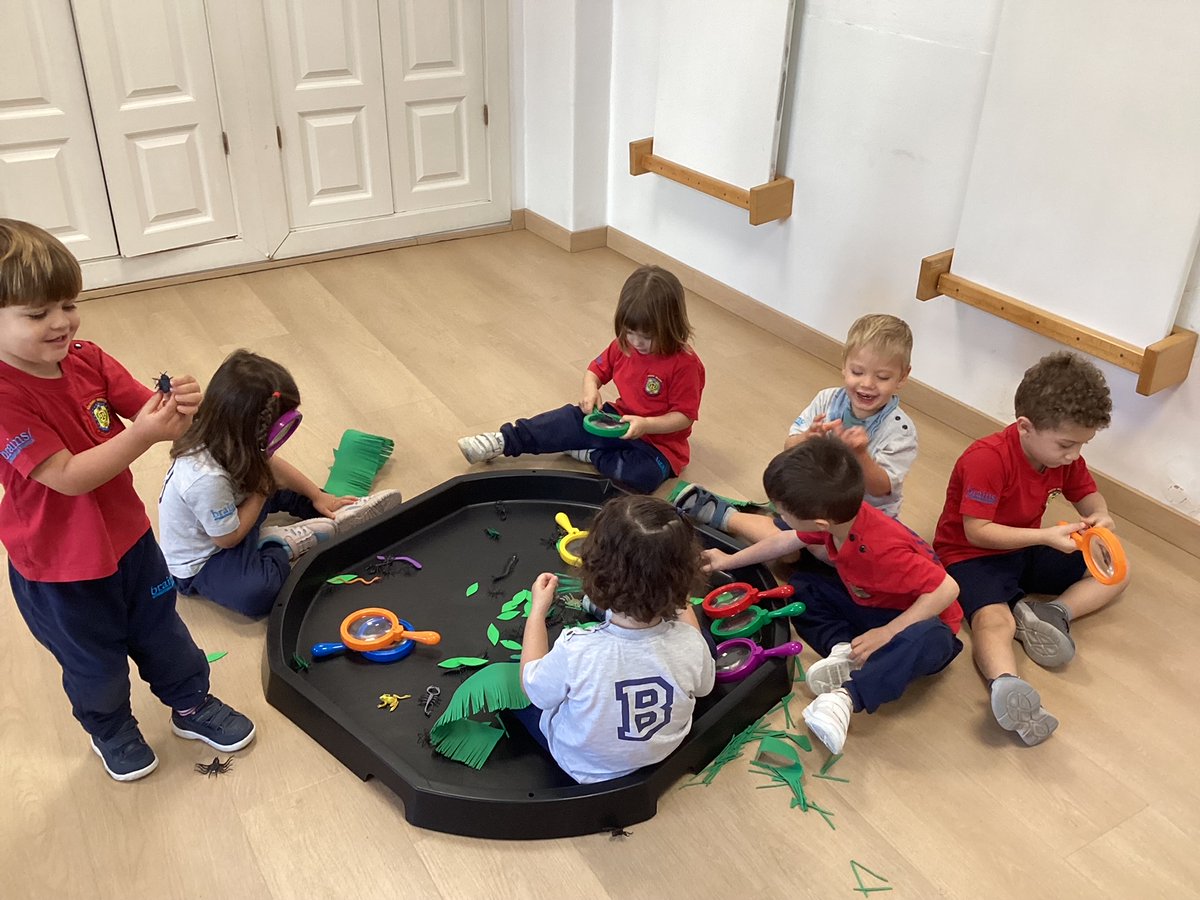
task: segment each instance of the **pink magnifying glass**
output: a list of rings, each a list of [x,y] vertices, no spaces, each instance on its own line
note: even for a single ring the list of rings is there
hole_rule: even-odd
[[[272,426],[267,437],[265,449],[267,456],[273,455],[294,433],[302,421],[302,415],[297,408],[284,413]]]
[[[738,681],[747,677],[769,658],[774,657],[798,655],[803,650],[802,643],[794,641],[785,643],[770,649],[766,649],[748,638],[735,638],[718,644],[716,648],[715,667],[715,680],[719,683]]]

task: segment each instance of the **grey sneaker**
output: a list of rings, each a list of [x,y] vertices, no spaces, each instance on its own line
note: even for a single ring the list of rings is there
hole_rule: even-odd
[[[260,529],[258,547],[262,547],[269,544],[277,544],[288,550],[290,559],[294,560],[305,553],[331,538],[337,531],[337,526],[332,518],[314,518],[283,526],[266,526]]]
[[[91,741],[93,750],[101,759],[107,773],[115,780],[125,782],[136,780],[148,775],[157,767],[158,761],[154,752],[146,743],[135,720],[131,717],[113,737],[102,741],[93,736]]]
[[[250,719],[209,693],[193,713],[185,716],[176,711],[172,711],[171,722],[174,733],[184,739],[199,740],[220,751],[231,752],[242,749],[252,741],[255,735],[255,728]]]
[[[722,531],[726,529],[728,518],[733,509],[724,499],[696,484],[690,484],[674,499],[674,507],[688,517],[699,524],[709,525]]]
[[[1027,745],[1036,745],[1046,740],[1058,726],[1058,719],[1041,707],[1040,694],[1030,684],[1013,675],[1002,675],[993,681],[991,687],[991,708],[996,719],[1002,728],[1016,732]]]
[[[490,460],[502,455],[504,450],[504,438],[500,432],[490,432],[458,439],[458,447],[468,462],[473,464]]]
[[[402,504],[402,493],[398,490],[384,490],[361,498],[353,503],[335,511],[334,520],[338,532],[341,533],[381,517],[394,510]]]
[[[1012,611],[1016,624],[1015,638],[1021,642],[1028,656],[1038,664],[1047,667],[1062,666],[1074,658],[1075,644],[1069,633],[1069,625],[1065,610],[1057,603],[1047,602],[1030,604],[1023,600],[1015,604]]]

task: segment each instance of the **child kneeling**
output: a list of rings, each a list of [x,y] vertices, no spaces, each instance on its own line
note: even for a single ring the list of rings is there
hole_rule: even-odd
[[[863,472],[853,452],[834,436],[814,437],[774,457],[762,479],[768,496],[792,531],[778,532],[732,555],[713,549],[705,552],[706,569],[730,570],[783,557],[804,548],[824,550],[836,573],[801,571],[791,577],[796,599],[805,603],[806,611],[791,620],[802,640],[825,658],[808,669],[806,684],[817,697],[802,713],[811,731],[834,753],[842,752],[852,712],[873,712],[882,704],[899,698],[912,680],[942,671],[963,648],[956,635],[962,620],[957,584],[945,571],[926,542],[905,526],[864,501]]]
[[[592,602],[606,613],[606,623],[589,630],[566,628],[549,651],[545,617],[555,597],[557,577],[545,572],[534,582],[531,612],[524,631],[521,661],[522,686],[533,704],[521,719],[567,774],[582,784],[614,779],[663,760],[683,742],[690,730],[696,700],[714,688],[715,664],[688,599],[701,580],[701,554],[693,526],[664,501],[645,496],[623,496],[607,502],[596,517],[581,552],[583,589]]]

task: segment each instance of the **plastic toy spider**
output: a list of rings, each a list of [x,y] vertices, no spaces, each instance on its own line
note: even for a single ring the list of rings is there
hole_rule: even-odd
[[[194,768],[198,774],[210,776],[216,776],[228,773],[232,767],[233,761],[233,757],[229,757],[225,762],[220,761],[219,757],[214,757],[213,761],[209,764],[197,763]]]

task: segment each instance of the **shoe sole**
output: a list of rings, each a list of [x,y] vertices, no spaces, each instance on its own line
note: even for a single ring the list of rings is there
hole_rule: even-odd
[[[1058,667],[1071,661],[1075,654],[1075,645],[1072,639],[1057,628],[1039,618],[1027,604],[1019,602],[1013,607],[1013,614],[1016,624],[1015,638],[1022,643],[1027,655],[1035,662],[1045,667]]]
[[[93,750],[100,759],[107,774],[113,779],[120,782],[128,782],[140,779],[150,774],[157,768],[158,760],[156,756],[150,764],[142,769],[133,772],[121,774],[116,773],[109,769],[102,753],[95,743],[91,744]]]
[[[690,484],[680,492],[673,503],[676,509],[681,513],[696,523],[719,529],[713,522],[718,518],[722,507],[729,509],[729,505],[714,493],[696,484]],[[695,498],[689,511],[683,508],[691,498]],[[711,510],[707,516],[697,513],[701,510]],[[702,500],[701,495],[706,495]]]
[[[172,729],[175,735],[184,739],[202,741],[217,750],[224,752],[233,752],[241,749],[248,745],[254,739],[256,731],[254,726],[245,738],[233,744],[225,745],[219,744],[205,735],[183,729],[172,721]]]
[[[855,670],[851,662],[845,659],[833,659],[827,658],[813,663],[805,675],[806,684],[813,695],[818,695],[831,692],[841,687],[850,679],[851,673]]]
[[[1041,743],[1051,736],[1059,724],[1057,718],[1042,708],[1039,693],[1029,684],[1018,679],[1005,679],[1001,688],[992,692],[991,707],[998,724],[1006,730],[1016,732],[1026,744],[1031,746]]]
[[[476,454],[469,445],[469,438],[463,439],[459,439],[457,443],[461,453],[469,464],[474,464],[488,461],[497,458],[503,454],[503,449],[492,454]]]
[[[403,504],[403,498],[400,492],[388,495],[373,505],[362,507],[354,512],[345,516],[340,520],[335,517],[333,521],[335,533],[339,534],[380,518],[396,509]],[[319,541],[323,539],[318,537]]]

